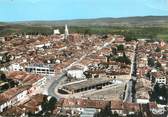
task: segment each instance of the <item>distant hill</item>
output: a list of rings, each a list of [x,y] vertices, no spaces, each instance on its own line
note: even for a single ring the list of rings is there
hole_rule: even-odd
[[[16,22],[12,22],[12,24],[32,25],[37,26],[62,26],[66,24],[70,25],[71,26],[118,26],[135,27],[168,27],[168,16],[146,16],[142,17],[131,17],[113,18],[103,18],[87,19],[83,19],[69,20],[51,21],[26,21]]]
[[[3,26],[7,24],[8,23],[2,22],[0,22],[0,26]]]
[[[85,19],[68,20],[52,21],[28,21],[8,22],[0,22],[0,36],[5,36],[13,33],[16,34],[20,33],[25,34],[36,34],[49,35],[53,34],[53,29],[58,28],[59,28],[61,33],[65,32],[64,31],[64,27],[61,27],[68,23],[68,26],[71,34],[72,33],[95,34],[120,34],[125,36],[130,39],[141,38],[147,38],[156,39],[156,38],[168,40],[168,16],[146,16],[144,17],[133,17],[113,18],[105,18]]]

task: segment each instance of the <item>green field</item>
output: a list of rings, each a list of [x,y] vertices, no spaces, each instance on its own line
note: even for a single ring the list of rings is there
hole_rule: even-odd
[[[156,36],[160,39],[167,40],[168,42],[168,34],[160,34]]]

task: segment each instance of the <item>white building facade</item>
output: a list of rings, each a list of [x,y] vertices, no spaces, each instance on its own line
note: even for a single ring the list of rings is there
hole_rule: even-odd
[[[31,73],[42,75],[47,76],[54,76],[55,75],[55,71],[54,68],[50,67],[51,66],[39,65],[29,65],[25,67],[25,71]]]

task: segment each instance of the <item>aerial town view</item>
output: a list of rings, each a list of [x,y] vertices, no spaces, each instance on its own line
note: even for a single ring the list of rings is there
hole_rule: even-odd
[[[59,0],[0,0],[0,117],[168,117],[168,0]]]

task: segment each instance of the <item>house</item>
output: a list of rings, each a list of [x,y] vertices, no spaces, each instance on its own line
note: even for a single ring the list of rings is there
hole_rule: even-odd
[[[161,48],[162,47],[166,46],[166,43],[162,40],[160,43]]]
[[[35,94],[37,95],[33,95],[30,99],[30,100],[23,104],[19,105],[20,108],[25,109],[26,114],[27,113],[29,112],[33,113],[37,113],[42,110],[42,106],[41,108],[42,103],[44,100],[43,99],[48,96],[41,94]]]
[[[28,91],[31,95],[33,95],[37,93],[40,93],[46,83],[47,78],[46,77],[38,76],[40,75],[35,75],[21,71],[12,71],[14,72],[9,72],[7,75],[8,78],[13,80],[17,82],[19,82],[20,85],[31,85],[31,86]]]
[[[43,89],[43,87],[46,83],[46,78],[44,77],[39,76],[30,74],[22,71],[15,71],[8,73],[7,76],[10,80],[11,79],[20,83],[19,86],[12,88],[0,94],[0,112],[1,112],[14,105],[18,103],[24,102],[25,100],[29,99],[29,96],[31,96],[35,95],[39,93],[41,93],[41,89]]]
[[[31,64],[33,65],[29,65],[25,67],[25,71],[31,73],[42,75],[50,76],[54,76],[55,75],[55,71],[53,66],[49,65],[39,64]]]
[[[148,66],[148,60],[146,56],[142,57],[140,55],[138,62],[138,67],[144,67]]]
[[[166,113],[167,110],[163,107],[159,107],[159,105],[155,104],[157,103],[152,102],[150,103],[149,104],[149,108],[152,114],[155,115],[161,115],[159,116],[166,114],[164,115],[168,115]]]
[[[59,100],[58,105],[59,108],[67,110],[71,110],[71,113],[75,111],[79,111],[80,115],[80,117],[86,117],[86,114],[89,117],[93,117],[94,114],[101,109],[105,108],[106,106],[110,104],[110,101],[98,100],[81,99],[63,99],[63,98]]]
[[[125,44],[125,37],[121,35],[115,35],[115,41],[113,41],[117,44]]]
[[[21,67],[20,64],[15,63],[13,64],[12,64],[8,67],[9,71],[22,71],[23,69],[22,65]]]
[[[161,63],[162,69],[163,67],[165,71],[166,70],[168,69],[168,61],[166,60],[159,60],[160,65]]]
[[[111,109],[113,113],[116,112],[120,115],[122,115],[124,110],[123,106],[123,102],[119,100],[114,100],[116,101],[112,100],[111,103]]]
[[[28,85],[27,86],[23,86],[17,87],[12,88],[0,94],[0,112],[2,112],[7,109],[19,102],[22,101],[26,100],[27,99],[28,91],[28,89],[32,86]]]
[[[111,103],[111,109],[114,114],[115,112],[119,115],[121,116],[125,116],[131,114],[133,114],[139,111],[140,110],[139,105],[138,103],[131,103],[123,102],[119,100],[118,101],[116,100],[112,100]]]
[[[162,84],[167,84],[167,75],[162,72],[158,71],[159,72],[155,72],[151,73],[151,78],[154,79],[155,83]]]
[[[65,98],[61,98],[58,103],[59,103],[58,106],[65,108],[93,108],[100,109],[105,108],[109,103],[110,105],[110,101],[98,100],[83,99],[73,98],[68,98],[70,99]]]
[[[5,37],[0,37],[0,41],[3,42],[5,42]]]
[[[81,79],[85,79],[85,75],[82,73],[85,71],[78,69],[74,70],[68,70],[67,72],[67,76],[71,78]]]
[[[80,117],[93,117],[94,115],[97,111],[97,109],[93,108],[85,108],[81,110],[81,112]]]
[[[43,101],[43,99],[45,96],[46,95],[38,94],[33,96],[28,100],[28,101],[23,104],[17,105],[14,106],[14,104],[12,107],[1,113],[2,116],[11,116],[24,117],[28,114],[27,113],[31,112],[32,113],[36,113],[40,111],[41,111],[41,105]]]
[[[140,78],[142,78],[151,70],[150,67],[146,66],[147,67],[138,67],[137,70],[137,76]]]
[[[140,111],[140,107],[138,103],[125,103],[127,102],[123,103],[123,106],[124,110],[123,115],[130,115],[135,114],[135,113]]]
[[[49,41],[48,43],[40,44],[36,45],[35,48],[40,50],[41,49],[48,48],[52,45],[51,44]]]
[[[145,88],[141,89],[141,91],[137,91],[136,94],[136,99],[137,97],[136,102],[141,104],[145,104],[149,103],[149,97],[150,99],[148,92],[144,90],[146,89]]]
[[[60,35],[60,33],[59,29],[55,29],[53,32],[55,32],[52,34],[56,35]]]
[[[150,99],[149,95],[149,91],[151,91],[151,81],[148,80],[143,78],[139,78],[141,79],[138,79],[135,87],[136,92],[135,97],[136,95],[136,102],[141,104],[145,104],[149,103],[149,99]]]

